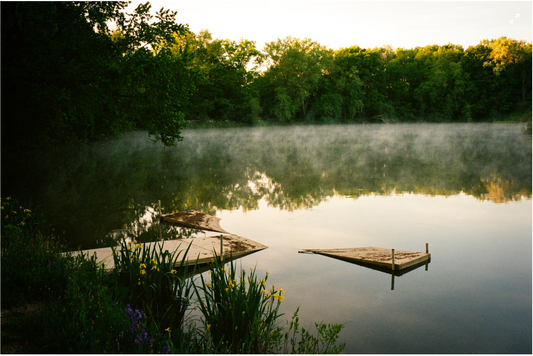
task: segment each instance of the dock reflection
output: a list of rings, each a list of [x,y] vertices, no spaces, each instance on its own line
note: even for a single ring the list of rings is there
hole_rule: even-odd
[[[431,257],[429,254],[428,259],[425,260],[402,269],[394,269],[394,270],[387,266],[382,266],[362,261],[356,261],[352,258],[348,258],[340,256],[336,256],[323,254],[320,255],[328,257],[346,262],[367,268],[381,272],[386,273],[391,275],[391,290],[394,290],[395,282],[395,277],[400,277],[406,274],[423,266],[425,266],[425,271],[429,271],[429,265],[431,262]],[[306,253],[308,252],[301,251],[301,253]]]

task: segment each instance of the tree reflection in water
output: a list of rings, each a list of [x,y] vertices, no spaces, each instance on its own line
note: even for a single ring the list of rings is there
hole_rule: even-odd
[[[531,137],[521,134],[521,125],[507,124],[411,124],[391,125],[341,125],[189,130],[184,132],[185,140],[170,148],[148,141],[146,133],[134,132],[120,139],[95,143],[84,147],[29,155],[21,159],[4,159],[2,173],[3,191],[20,199],[31,199],[41,206],[51,224],[66,236],[71,247],[93,248],[108,245],[125,234],[135,235],[138,241],[152,241],[159,238],[158,224],[152,224],[159,199],[165,213],[181,211],[194,206],[198,198],[198,210],[215,216],[218,210],[256,210],[263,199],[271,206],[290,211],[311,208],[334,196],[347,196],[356,199],[361,196],[410,193],[432,196],[448,196],[463,193],[495,203],[505,203],[531,197]],[[193,232],[166,227],[164,238],[189,237]]]

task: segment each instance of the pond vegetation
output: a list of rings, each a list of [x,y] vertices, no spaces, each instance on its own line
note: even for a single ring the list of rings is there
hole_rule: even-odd
[[[238,277],[235,262],[227,264],[216,262],[211,266],[208,280],[201,276],[200,283],[185,263],[186,250],[172,253],[163,250],[157,245],[151,249],[141,244],[124,243],[114,252],[116,268],[109,274],[91,256],[62,254],[56,241],[36,228],[38,217],[28,208],[21,207],[11,196],[2,200],[2,352],[45,353],[286,353],[339,353],[345,346],[336,342],[343,325],[316,323],[316,334],[298,325],[298,309],[294,314],[288,328],[280,326],[279,319],[283,316],[278,312],[281,301],[285,298],[283,288],[267,287],[268,274],[260,280],[252,267],[249,272],[242,270]],[[32,313],[17,312],[12,308],[38,302],[38,310]],[[191,308],[198,308],[202,316],[196,317],[189,315]]]

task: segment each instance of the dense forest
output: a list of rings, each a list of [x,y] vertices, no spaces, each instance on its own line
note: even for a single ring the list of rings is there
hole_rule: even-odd
[[[242,39],[238,42],[216,39],[206,30],[195,34],[184,24],[176,23],[176,12],[162,9],[152,16],[150,3],[139,5],[130,15],[123,12],[129,2],[5,2],[1,4],[2,42],[2,148],[80,143],[104,137],[114,137],[127,130],[142,129],[168,146],[181,139],[181,130],[192,122],[236,122],[242,124],[320,122],[473,122],[501,120],[513,113],[530,113],[532,89],[532,43],[503,37],[482,42],[465,50],[461,45],[431,45],[409,49],[385,47],[367,49],[356,46],[332,50],[311,40],[288,37],[267,43],[262,50],[257,49],[254,41]]]

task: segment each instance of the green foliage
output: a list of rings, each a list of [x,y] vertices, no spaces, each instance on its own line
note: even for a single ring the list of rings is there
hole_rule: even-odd
[[[4,200],[0,200],[1,208],[1,217],[0,224],[2,228],[7,227],[11,228],[16,227],[22,228],[26,231],[31,231],[37,229],[39,225],[35,213],[30,210],[31,204],[27,207],[23,207],[17,200],[7,196]]]
[[[273,108],[269,112],[281,121],[290,121],[298,115],[301,120],[307,120],[310,103],[310,99],[318,87],[321,76],[322,67],[327,60],[326,49],[310,39],[298,39],[289,36],[283,40],[279,39],[275,42],[267,43],[260,58],[261,64],[269,66],[268,70],[264,73],[258,85],[262,98],[266,103],[261,106]]]
[[[10,292],[2,297],[2,306],[7,307],[22,304],[29,300],[38,300],[44,297],[55,284],[64,284],[64,276],[56,276],[56,268],[62,272],[65,266],[62,264],[58,265],[56,261],[57,254],[50,252],[48,248],[50,244],[50,240],[38,235],[34,236],[23,230],[22,228],[11,225],[2,227],[2,289]]]
[[[259,99],[254,97],[249,100],[248,107],[248,112],[246,116],[246,121],[251,124],[254,125],[261,125],[262,123],[262,119],[261,121],[260,115],[262,112],[262,108],[261,108]]]
[[[22,206],[14,199],[7,197],[1,201],[2,215],[1,233],[2,241],[1,247],[2,271],[1,277],[3,290],[9,290],[8,294],[2,296],[2,306],[7,307],[22,304],[28,301],[42,299],[53,290],[65,284],[66,277],[64,273],[70,262],[62,260],[57,252],[58,245],[57,240],[52,237],[46,237],[40,234],[36,228],[38,219],[31,210]]]
[[[48,144],[81,143],[103,136],[117,136],[124,131],[142,127],[168,145],[181,138],[180,131],[191,85],[176,61],[164,51],[158,51],[159,43],[173,40],[173,34],[187,32],[186,27],[175,23],[175,12],[162,10],[152,17],[149,3],[139,5],[132,14],[126,15],[122,12],[128,2],[58,2],[24,3],[20,2],[2,5],[2,44],[6,54],[2,62],[3,79],[10,89],[3,107],[3,126],[11,135],[4,137],[11,142],[31,142],[37,145]],[[107,25],[113,21],[118,29],[113,34]]]
[[[201,285],[196,287],[194,277],[196,266],[188,266],[186,262],[188,248],[171,253],[163,248],[163,244],[145,245],[123,242],[118,249],[113,249],[115,267],[111,273],[98,263],[96,257],[79,254],[74,257],[69,253],[60,253],[60,246],[51,238],[45,238],[27,222],[28,216],[18,219],[13,218],[19,211],[29,213],[12,198],[2,200],[2,274],[2,317],[9,315],[9,321],[2,325],[2,343],[20,343],[20,334],[25,337],[23,353],[201,353],[262,353],[279,352],[283,342],[282,329],[276,325],[279,306],[284,297],[282,289],[265,289],[267,278],[258,281],[253,268],[247,276],[244,269],[237,278],[234,262],[230,264],[229,273],[217,259],[212,266],[210,283],[201,276]],[[343,347],[335,348],[334,344],[341,329],[334,326],[319,326],[319,342],[302,329],[303,337],[298,350],[313,351],[341,351]],[[185,313],[197,304],[204,317],[200,322],[203,326],[197,327],[195,320],[185,318]],[[31,314],[12,312],[10,307],[39,302],[37,310]],[[192,299],[196,295],[197,303]]]
[[[35,146],[83,143],[103,137],[117,137],[124,131],[143,129],[167,146],[181,140],[181,130],[190,122],[234,122],[250,124],[261,123],[263,119],[290,122],[362,121],[386,117],[388,121],[428,120],[433,121],[493,121],[531,106],[531,43],[502,37],[495,40],[484,40],[478,45],[465,50],[453,44],[394,50],[390,47],[365,49],[355,46],[332,51],[311,40],[288,37],[267,43],[262,52],[257,49],[254,41],[242,39],[237,41],[215,39],[206,29],[195,34],[175,21],[176,12],[162,9],[152,16],[150,3],[141,4],[130,14],[124,14],[127,2],[7,2],[2,9],[2,77],[5,88],[2,123],[4,142],[8,148],[15,147],[17,142],[27,142]]]
[[[275,97],[275,106],[271,109],[271,113],[275,115],[282,122],[286,122],[291,121],[294,117],[297,110],[297,105],[294,104],[293,100],[290,96],[286,94],[286,90],[282,86],[275,89],[276,94]]]
[[[462,101],[464,97],[464,92],[467,79],[463,73],[460,62],[463,52],[460,46],[447,45],[441,47],[433,46],[429,46],[418,52],[417,57],[424,61],[427,69],[427,79],[420,83],[419,87],[414,90],[413,94],[414,98],[418,101],[421,113],[426,116],[432,121],[451,121],[458,116],[464,104]]]
[[[54,290],[55,297],[50,299],[42,311],[39,320],[44,331],[35,334],[40,336],[40,343],[46,347],[35,352],[59,353],[65,352],[72,353],[87,353],[120,352],[126,343],[127,336],[123,313],[116,305],[106,284],[107,277],[102,267],[96,266],[96,259],[85,256],[79,256],[65,272],[68,273],[68,279],[65,287]]]
[[[501,119],[503,114],[531,106],[531,43],[503,38],[488,41],[464,51],[462,47],[451,44],[440,46],[435,45],[410,49],[384,47],[371,49],[365,49],[354,46],[332,52],[307,39],[302,40],[289,37],[285,39],[267,43],[260,61],[267,69],[254,83],[254,89],[261,93],[261,106],[270,108],[269,113],[281,121],[305,121],[311,119],[316,122],[342,121],[359,121],[363,118],[391,122],[417,120],[440,121],[492,121]]]
[[[216,39],[206,30],[191,34],[186,25],[175,23],[176,12],[162,9],[152,16],[150,3],[141,4],[130,14],[124,14],[128,2],[17,2],[3,4],[2,15],[2,77],[5,88],[3,110],[4,142],[9,149],[22,141],[36,146],[83,143],[103,137],[116,137],[128,130],[143,129],[167,146],[181,140],[181,131],[188,123],[209,122],[254,124],[270,119],[283,122],[363,121],[386,117],[388,121],[428,120],[433,121],[493,121],[531,106],[531,43],[501,37],[464,50],[453,44],[394,50],[390,47],[365,49],[355,46],[332,51],[311,40],[288,37],[267,43],[262,52],[257,49],[254,41],[242,39],[238,41]]]
[[[129,246],[123,241],[120,250],[113,249],[114,262],[116,267],[113,271],[118,284],[124,292],[121,298],[147,312],[151,319],[157,320],[161,330],[168,328],[180,330],[184,320],[186,311],[189,306],[192,293],[193,283],[188,274],[187,255],[190,245],[187,249],[171,252],[163,249],[163,243],[151,245],[134,244],[130,241]]]
[[[337,345],[337,340],[341,331],[344,327],[342,324],[331,324],[315,323],[315,327],[317,331],[317,337],[304,328],[300,327],[298,314],[299,307],[294,313],[290,322],[289,327],[284,336],[284,344],[283,353],[288,354],[337,354],[342,352],[345,346],[345,343]]]
[[[210,120],[221,121],[230,120],[238,122],[243,121],[249,122],[256,118],[257,108],[248,104],[253,97],[252,93],[248,85],[254,78],[255,72],[246,68],[254,64],[254,59],[259,53],[255,47],[255,42],[242,39],[238,42],[227,40],[213,39],[211,33],[203,29],[197,35],[190,33],[176,37],[176,44],[166,44],[175,58],[179,58],[185,62],[194,84],[194,95],[191,96],[189,109],[186,114],[189,119],[205,121]]]
[[[276,325],[276,321],[282,315],[278,314],[279,305],[284,298],[282,288],[276,290],[273,285],[270,290],[265,289],[268,275],[263,279],[258,281],[253,268],[247,277],[243,269],[238,277],[236,274],[234,262],[230,263],[229,272],[225,269],[223,264],[216,259],[210,271],[211,281],[207,282],[201,277],[202,286],[197,289],[197,293],[200,309],[205,319],[205,327],[206,331],[222,353],[269,353],[278,351],[280,336],[280,330]]]
[[[316,112],[316,116],[320,119],[324,121],[328,121],[332,119],[338,119],[342,117],[343,99],[342,95],[334,93],[326,93],[319,98],[315,104],[314,108]]]

